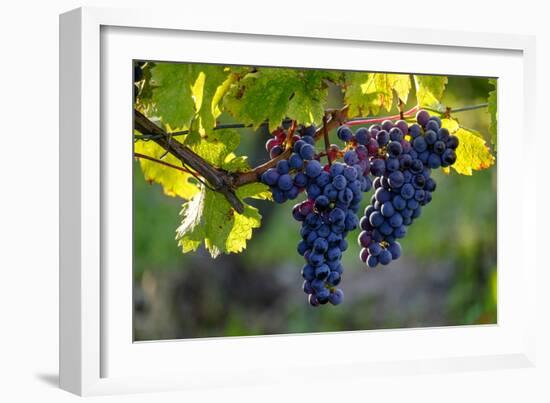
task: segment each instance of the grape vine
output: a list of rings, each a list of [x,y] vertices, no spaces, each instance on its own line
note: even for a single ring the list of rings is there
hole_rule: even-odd
[[[471,175],[473,170],[486,169],[494,163],[494,157],[480,133],[462,126],[453,115],[459,112],[485,108],[496,110],[494,93],[488,103],[456,108],[444,107],[440,102],[448,78],[441,76],[430,77],[374,73],[339,73],[313,70],[230,67],[203,65],[156,64],[147,62],[134,65],[134,123],[135,157],[140,161],[146,180],[161,183],[166,194],[187,200],[182,209],[182,222],[177,231],[177,240],[184,253],[194,251],[204,242],[213,257],[223,253],[240,253],[262,220],[258,210],[246,202],[247,198],[270,199],[279,204],[300,199],[291,209],[293,218],[300,223],[300,239],[296,251],[304,258],[302,287],[310,305],[339,304],[344,300],[342,255],[348,250],[349,236],[355,231],[361,250],[358,258],[368,268],[388,265],[403,254],[400,242],[437,190],[432,170],[453,168],[458,174]],[[268,161],[251,168],[245,158],[235,155],[239,135],[234,129],[266,127],[271,134],[265,145]],[[328,83],[342,87],[345,106],[335,109],[324,109]],[[417,106],[404,110],[412,80],[416,87]],[[223,110],[242,123],[216,123]],[[373,191],[365,211],[359,211],[364,194]],[[395,106],[400,113],[388,116],[378,116],[381,109],[389,110]],[[329,134],[334,128],[339,144],[330,144]],[[187,81],[189,86],[173,92]]]

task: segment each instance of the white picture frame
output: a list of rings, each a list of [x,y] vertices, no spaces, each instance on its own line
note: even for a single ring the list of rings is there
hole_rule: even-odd
[[[324,25],[305,18],[290,29],[264,20],[235,21],[216,17],[184,19],[167,11],[80,8],[60,16],[60,386],[79,395],[145,392],[219,386],[293,382],[312,366],[339,366],[337,378],[354,378],[383,373],[391,375],[446,371],[528,367],[534,365],[535,312],[536,266],[535,255],[514,256],[508,214],[514,214],[516,237],[527,251],[528,233],[535,220],[534,210],[514,198],[512,183],[521,183],[525,189],[535,189],[533,176],[522,176],[513,165],[526,161],[535,144],[530,136],[535,88],[534,39],[528,36],[364,26],[352,23]],[[127,193],[116,189],[127,186],[132,144],[125,136],[105,135],[131,129],[131,87],[122,74],[128,60],[137,59],[204,61],[244,64],[272,64],[273,52],[283,46],[297,59],[312,46],[319,52],[332,48],[344,48],[358,57],[328,61],[323,65],[312,59],[311,67],[356,68],[364,51],[381,53],[366,69],[388,71],[400,68],[389,64],[392,52],[445,54],[427,68],[414,56],[404,71],[499,76],[498,222],[498,325],[252,337],[133,343],[131,335],[131,262],[127,261],[131,243],[131,217]],[[334,342],[341,344],[341,356],[302,364],[297,357],[302,350]],[[128,153],[128,163],[115,159],[113,149]],[[173,45],[182,41],[187,44],[185,56]],[[107,269],[115,263],[122,269],[115,272]],[[304,58],[297,65],[310,67]],[[512,127],[516,141],[511,143]],[[140,48],[133,41],[139,36]]]

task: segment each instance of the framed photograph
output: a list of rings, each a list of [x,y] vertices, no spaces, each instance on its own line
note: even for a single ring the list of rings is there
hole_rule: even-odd
[[[529,247],[528,224],[536,218],[517,188],[532,189],[534,178],[516,168],[528,162],[534,86],[534,39],[523,36],[387,28],[332,24],[330,30],[306,19],[291,32],[268,22],[194,19],[183,23],[171,13],[83,8],[60,16],[60,137],[60,382],[63,389],[86,395],[292,382],[306,371],[328,379],[388,374],[528,367],[534,363],[534,299],[536,260]]]

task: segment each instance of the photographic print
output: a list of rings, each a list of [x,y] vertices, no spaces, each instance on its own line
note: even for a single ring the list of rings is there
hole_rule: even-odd
[[[491,77],[457,76],[367,71],[346,71],[284,67],[224,65],[135,60],[128,74],[134,97],[133,254],[133,321],[135,341],[489,324],[497,322],[497,78]]]

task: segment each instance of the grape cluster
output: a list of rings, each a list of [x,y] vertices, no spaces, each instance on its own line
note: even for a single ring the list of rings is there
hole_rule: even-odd
[[[334,305],[341,304],[344,294],[338,287],[342,279],[343,269],[341,262],[343,252],[348,248],[347,235],[358,227],[362,230],[358,239],[361,248],[360,259],[370,267],[375,267],[379,264],[386,265],[401,256],[401,246],[398,240],[406,235],[408,226],[421,215],[421,208],[431,201],[436,185],[430,170],[451,165],[456,161],[457,138],[441,127],[440,119],[421,110],[416,117],[417,123],[410,125],[404,120],[394,122],[387,120],[368,128],[362,127],[353,132],[346,124],[337,129],[337,136],[344,144],[343,150],[334,143],[321,153],[317,153],[315,147],[316,128],[300,126],[294,132],[288,124],[274,131],[265,146],[271,158],[278,158],[277,164],[262,174],[260,180],[270,187],[275,202],[280,203],[295,199],[304,191],[307,198],[293,207],[292,215],[301,225],[301,240],[296,248],[306,261],[302,269],[303,289],[311,306],[318,306],[329,302]],[[360,221],[357,214],[363,194],[374,187],[375,191]],[[327,157],[328,163],[324,165],[320,162],[322,157]]]
[[[300,233],[302,238],[297,247],[298,253],[303,256],[306,262],[302,269],[302,275],[304,279],[303,290],[308,296],[309,303],[314,307],[329,302],[334,305],[341,304],[343,297],[343,291],[337,287],[341,280],[343,269],[341,262],[342,254],[348,247],[347,236],[349,232],[355,230],[358,226],[357,212],[362,198],[362,193],[369,190],[371,185],[364,165],[343,163],[335,163],[322,167],[318,161],[313,160],[306,163],[305,172],[308,179],[306,190],[308,198],[304,201],[294,206],[292,216],[303,224]],[[358,158],[354,149],[345,153],[354,161]]]
[[[371,159],[371,172],[375,178],[373,182],[375,192],[360,221],[361,232],[357,240],[361,246],[360,259],[370,267],[375,267],[379,264],[386,265],[401,256],[401,244],[396,240],[405,237],[409,225],[421,215],[422,207],[432,201],[432,193],[436,188],[436,182],[431,176],[431,169],[451,166],[456,160],[456,149],[458,145],[458,138],[449,134],[447,129],[441,127],[441,120],[435,116],[430,117],[426,111],[420,111],[417,115],[417,123],[410,126],[402,119],[394,123],[388,120],[368,128],[369,143],[376,140],[377,152]]]

